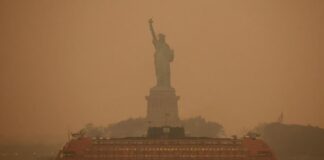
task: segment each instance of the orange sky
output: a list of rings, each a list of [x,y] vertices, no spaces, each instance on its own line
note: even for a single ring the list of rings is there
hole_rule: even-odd
[[[0,0],[0,123],[1,127],[0,140],[10,138],[39,140],[48,137],[63,139],[68,129],[76,131],[88,122],[104,125],[131,117],[144,117],[146,113],[146,104],[145,97],[155,82],[153,60],[154,51],[148,27],[148,19],[153,17],[157,31],[166,34],[167,42],[175,51],[175,59],[172,65],[172,83],[181,98],[179,102],[180,117],[184,118],[200,115],[209,120],[221,123],[228,134],[238,133],[245,128],[251,128],[259,123],[275,121],[281,112],[284,112],[284,119],[286,123],[308,124],[324,127],[324,1],[320,0],[221,0],[190,1],[186,0],[94,0],[90,1],[66,0]]]

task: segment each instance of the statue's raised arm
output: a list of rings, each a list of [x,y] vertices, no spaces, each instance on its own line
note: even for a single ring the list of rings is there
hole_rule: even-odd
[[[152,18],[150,19],[149,20],[149,25],[151,33],[153,38],[153,39],[154,44],[157,40],[155,32],[153,26],[153,22]]]

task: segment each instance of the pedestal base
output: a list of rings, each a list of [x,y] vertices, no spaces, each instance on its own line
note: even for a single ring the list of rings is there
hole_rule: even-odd
[[[147,120],[149,124],[150,127],[172,126],[180,126],[180,122],[178,114],[178,108],[177,101],[179,100],[179,96],[176,96],[174,88],[165,88],[155,87],[150,90],[150,95],[146,96],[147,104]]]

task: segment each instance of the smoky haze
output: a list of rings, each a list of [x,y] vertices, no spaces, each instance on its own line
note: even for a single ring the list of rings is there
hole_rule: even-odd
[[[175,50],[175,59],[171,66],[172,84],[181,98],[179,102],[180,118],[186,118],[200,115],[208,120],[218,122],[224,126],[226,132],[230,134],[252,128],[262,122],[273,122],[283,111],[285,123],[303,124],[324,127],[324,0],[274,0],[270,1],[260,0],[236,1],[232,0],[178,1],[125,0],[95,1],[60,0],[56,1],[30,0],[0,0],[0,123],[1,127],[0,140],[56,141],[65,138],[68,130],[77,131],[89,122],[100,125],[105,125],[132,117],[143,117],[147,114],[145,97],[155,81],[153,58],[154,49],[148,26],[148,19],[153,17],[156,30],[165,34],[167,43]]]

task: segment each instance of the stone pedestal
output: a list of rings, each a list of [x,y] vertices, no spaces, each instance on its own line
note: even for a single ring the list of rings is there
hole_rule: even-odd
[[[179,96],[176,96],[174,88],[163,88],[155,87],[150,90],[150,95],[146,96],[147,104],[147,120],[150,127],[172,126],[180,126],[180,122],[178,114],[178,108],[177,101],[179,100]]]

